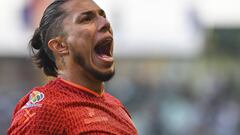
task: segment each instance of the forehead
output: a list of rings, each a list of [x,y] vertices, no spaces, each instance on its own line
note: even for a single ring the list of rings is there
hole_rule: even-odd
[[[69,1],[65,3],[62,7],[66,12],[72,14],[70,13],[78,12],[82,12],[91,10],[95,10],[102,9],[92,0],[69,0]]]

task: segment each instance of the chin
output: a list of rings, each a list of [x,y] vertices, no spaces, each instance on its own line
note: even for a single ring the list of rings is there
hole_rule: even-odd
[[[93,74],[91,75],[94,76],[97,80],[105,82],[111,80],[109,79],[113,79],[112,78],[115,74],[115,69],[112,70],[112,71],[101,73],[103,72],[99,72],[95,70],[94,72],[94,70],[89,73]]]

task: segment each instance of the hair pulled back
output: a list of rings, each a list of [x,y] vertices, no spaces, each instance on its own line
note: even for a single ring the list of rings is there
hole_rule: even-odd
[[[67,0],[56,0],[48,6],[44,12],[40,22],[39,26],[35,31],[32,38],[29,43],[29,46],[32,51],[32,57],[37,66],[41,69],[43,69],[44,73],[48,76],[55,76],[55,78],[58,74],[57,71],[57,67],[55,61],[55,59],[52,52],[48,47],[48,41],[53,38],[59,36],[63,31],[62,22],[66,14],[61,7]]]

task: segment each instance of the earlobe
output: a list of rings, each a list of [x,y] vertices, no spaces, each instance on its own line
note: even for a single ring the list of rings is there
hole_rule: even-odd
[[[61,56],[68,54],[68,48],[67,44],[66,44],[58,38],[54,38],[54,39],[49,40],[48,45],[49,48],[53,53],[58,54]]]

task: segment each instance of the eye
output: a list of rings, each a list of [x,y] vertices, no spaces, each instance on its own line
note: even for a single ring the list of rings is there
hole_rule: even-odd
[[[91,22],[94,18],[94,14],[88,13],[84,13],[86,14],[83,14],[77,18],[76,22],[80,24],[83,23],[87,23]]]
[[[86,23],[91,21],[93,17],[90,15],[83,15],[83,17],[81,17],[81,19],[77,22],[82,23]]]

